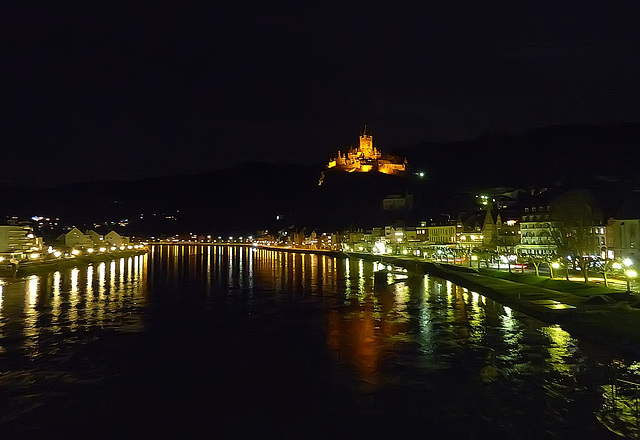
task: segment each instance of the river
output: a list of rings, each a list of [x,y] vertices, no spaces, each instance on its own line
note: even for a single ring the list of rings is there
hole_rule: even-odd
[[[620,438],[610,430],[629,436],[637,436],[636,386],[615,379],[634,382],[640,365],[634,357],[572,336],[559,325],[546,324],[516,312],[484,296],[428,274],[412,275],[402,269],[359,259],[230,246],[153,245],[147,255],[129,257],[1,282],[0,287],[0,431],[2,438],[52,438],[157,435],[199,436],[203,433],[236,438],[265,435],[287,438],[418,435],[457,438],[510,438],[517,439]]]

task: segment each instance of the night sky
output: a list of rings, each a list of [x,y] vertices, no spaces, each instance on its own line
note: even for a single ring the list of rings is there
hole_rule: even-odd
[[[333,7],[272,1],[235,3],[226,7],[157,6],[95,9],[29,8],[19,5],[6,6],[1,18],[3,30],[0,77],[3,90],[2,146],[0,150],[0,184],[47,185],[66,182],[205,172],[252,159],[307,164],[323,163],[338,149],[355,143],[364,123],[373,131],[375,144],[384,152],[421,143],[471,139],[485,133],[515,133],[547,125],[636,121],[640,120],[638,2],[507,2],[480,7],[473,2],[404,3],[400,6]]]

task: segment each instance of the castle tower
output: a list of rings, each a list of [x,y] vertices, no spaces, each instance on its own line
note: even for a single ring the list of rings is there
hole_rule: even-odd
[[[359,148],[365,158],[371,158],[374,156],[374,152],[372,136],[366,134],[366,124],[363,133],[359,138],[360,139]]]

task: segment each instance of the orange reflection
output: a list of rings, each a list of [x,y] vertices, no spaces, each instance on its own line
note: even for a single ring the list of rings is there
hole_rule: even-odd
[[[364,304],[360,303],[358,310],[343,316],[339,311],[333,310],[328,316],[328,328],[327,343],[329,347],[340,360],[344,360],[354,367],[359,376],[363,390],[370,392],[378,388],[380,383],[379,364],[382,352],[382,344],[377,333],[377,328],[372,298],[369,297]]]

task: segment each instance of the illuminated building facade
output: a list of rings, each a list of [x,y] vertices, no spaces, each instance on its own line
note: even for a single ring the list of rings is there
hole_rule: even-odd
[[[601,250],[608,249],[607,258],[630,258],[637,259],[640,255],[640,219],[615,219],[611,218],[606,227],[597,227],[593,229],[601,231],[604,229],[606,233],[606,239],[599,242],[605,242],[607,247]]]
[[[344,154],[339,151],[336,157],[329,161],[327,168],[349,172],[377,172],[394,175],[406,172],[406,160],[400,160],[397,156],[386,155],[382,154],[373,144],[373,137],[366,134],[366,127],[359,139],[359,146],[356,148],[351,148],[348,152]]]
[[[33,229],[28,226],[20,226],[4,225],[0,227],[0,253],[3,258],[10,258],[19,260],[28,258],[32,255],[37,255],[42,249],[43,245],[42,238],[35,235]]]

